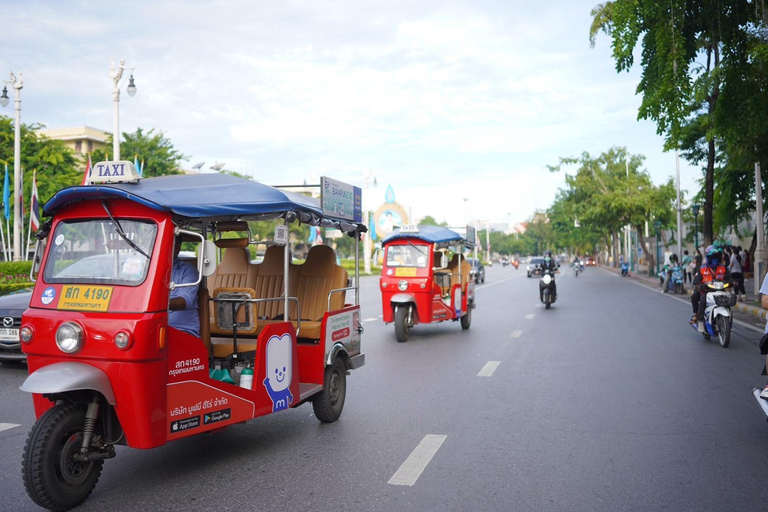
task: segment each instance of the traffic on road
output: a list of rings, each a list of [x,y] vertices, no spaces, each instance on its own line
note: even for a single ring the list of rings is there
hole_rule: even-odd
[[[540,300],[540,279],[530,279],[508,266],[486,267],[487,282],[475,285],[471,329],[457,329],[454,322],[427,323],[409,332],[408,343],[398,343],[383,316],[380,276],[359,279],[359,311],[367,365],[348,374],[344,412],[334,423],[318,422],[318,408],[291,407],[253,422],[239,422],[144,451],[116,444],[116,456],[105,462],[98,483],[77,510],[134,510],[138,509],[195,510],[231,509],[310,510],[619,510],[763,509],[759,475],[768,454],[768,425],[749,390],[762,384],[757,344],[762,332],[740,317],[733,319],[729,349],[724,351],[716,340],[706,340],[688,325],[689,297],[659,293],[652,283],[622,278],[617,271],[588,267],[579,278],[569,272],[556,273],[557,301],[548,308]],[[3,505],[13,510],[34,510],[19,467],[37,418],[28,395],[20,389],[37,366],[14,363],[0,366],[0,435]],[[60,484],[66,490],[74,474]]]

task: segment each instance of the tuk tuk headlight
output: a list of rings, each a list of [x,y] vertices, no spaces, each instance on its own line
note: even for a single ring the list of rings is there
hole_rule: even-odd
[[[114,341],[116,346],[121,350],[127,350],[132,344],[132,339],[130,335],[123,331],[119,331],[115,336]]]
[[[408,282],[404,280],[401,280],[398,284],[398,289],[401,291],[406,291],[408,287]]]
[[[33,329],[29,326],[23,326],[20,330],[19,335],[22,342],[28,343],[32,340],[34,333]]]
[[[56,343],[59,349],[64,352],[70,354],[78,352],[82,349],[84,336],[83,335],[83,330],[76,322],[65,322],[59,326],[56,332]]]

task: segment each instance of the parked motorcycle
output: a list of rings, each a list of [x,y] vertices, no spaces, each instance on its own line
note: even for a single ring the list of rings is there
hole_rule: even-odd
[[[722,347],[726,349],[729,345],[733,318],[731,312],[731,308],[736,305],[737,300],[737,296],[729,290],[731,284],[720,281],[714,281],[701,285],[707,287],[705,315],[703,319],[705,330],[702,334],[704,338],[708,340],[713,336],[717,336]],[[691,321],[692,326],[697,329],[696,322]]]
[[[555,286],[555,271],[548,269],[542,269],[542,274],[539,285],[540,291],[540,301],[545,304],[546,309],[549,309],[552,303],[556,302],[557,296]]]
[[[663,267],[659,273],[659,286],[663,287],[666,274],[671,271],[671,275],[667,283],[667,287],[663,290],[665,294],[669,291],[673,291],[679,294],[683,294],[685,292],[684,285],[684,275],[681,267],[677,265],[673,267],[667,264]]]
[[[629,274],[629,264],[625,262],[621,264],[621,273],[622,277],[627,277]]]

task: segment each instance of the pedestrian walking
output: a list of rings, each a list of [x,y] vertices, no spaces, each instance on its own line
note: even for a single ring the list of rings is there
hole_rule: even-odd
[[[744,281],[743,270],[741,264],[742,259],[740,255],[737,246],[736,250],[730,250],[730,259],[729,270],[734,283],[736,284],[736,288],[737,300],[746,300],[746,292],[744,286]]]
[[[692,283],[693,271],[693,260],[689,254],[689,252],[687,249],[683,251],[683,257],[681,263],[683,268],[684,276],[684,282]]]

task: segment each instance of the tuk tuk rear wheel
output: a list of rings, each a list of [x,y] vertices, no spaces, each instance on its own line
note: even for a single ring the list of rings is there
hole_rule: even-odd
[[[409,332],[408,319],[407,321],[408,313],[408,308],[404,306],[396,307],[395,314],[395,332],[397,341],[402,343],[408,341]]]
[[[326,366],[324,380],[324,389],[313,398],[313,408],[315,415],[319,421],[327,423],[334,422],[339,418],[342,412],[345,401],[346,389],[346,369],[342,360],[337,357],[332,365]]]
[[[103,461],[77,462],[72,457],[79,452],[82,444],[85,415],[84,409],[73,404],[56,406],[44,413],[32,428],[25,444],[22,461],[22,477],[27,493],[34,502],[42,507],[52,510],[67,510],[80,504],[87,498],[94,488],[101,474]]]
[[[461,317],[460,321],[462,329],[464,330],[468,330],[469,329],[471,324],[472,304],[468,302],[468,306],[467,311],[465,315]]]

